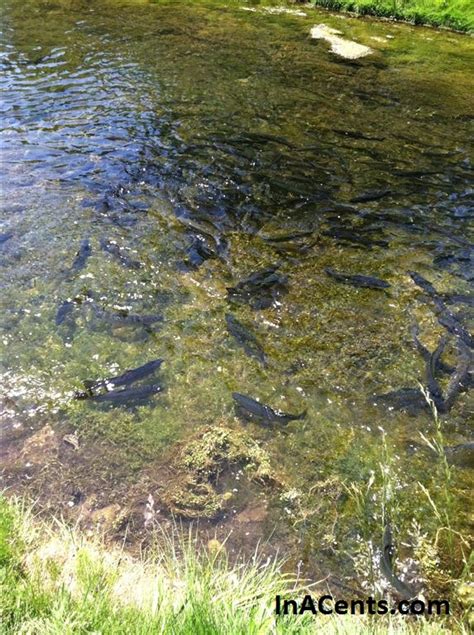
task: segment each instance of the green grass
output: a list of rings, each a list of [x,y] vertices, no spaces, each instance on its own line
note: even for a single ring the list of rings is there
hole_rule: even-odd
[[[248,563],[230,564],[224,546],[215,541],[200,549],[196,532],[171,536],[160,535],[152,555],[134,558],[116,547],[109,547],[97,536],[86,536],[60,522],[48,525],[34,517],[32,510],[17,500],[0,498],[0,602],[1,632],[5,634],[60,635],[90,633],[105,635],[162,633],[197,635],[295,633],[374,634],[381,633],[433,633],[452,632],[453,623],[445,627],[439,617],[432,623],[376,618],[370,622],[367,617],[302,616],[277,619],[274,613],[274,600],[276,593],[288,597],[303,597],[304,581],[293,580],[281,572],[281,563],[274,560],[263,560],[257,555]],[[316,598],[324,590],[312,588],[312,593]],[[456,632],[466,632],[460,624],[455,624]]]
[[[416,24],[425,24],[440,27],[446,27],[462,31],[470,32],[474,31],[474,3],[470,0],[315,0],[314,4],[330,9],[348,11],[363,15],[373,15],[381,17],[406,21]]]

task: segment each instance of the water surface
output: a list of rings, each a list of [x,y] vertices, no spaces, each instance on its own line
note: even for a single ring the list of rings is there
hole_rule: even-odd
[[[168,473],[164,471],[180,444],[218,425],[244,432],[267,453],[279,487],[243,483],[236,465],[213,486],[231,500],[210,524],[223,534],[234,528],[237,547],[270,537],[272,547],[284,545],[296,560],[305,560],[311,575],[320,571],[355,576],[352,560],[362,535],[376,544],[387,505],[405,539],[414,519],[433,532],[437,521],[417,482],[438,491],[443,468],[420,440],[436,433],[429,411],[414,416],[369,403],[372,396],[425,382],[425,363],[413,344],[412,326],[418,324],[421,342],[432,352],[446,331],[438,322],[432,300],[414,284],[407,271],[418,271],[442,293],[473,293],[471,112],[473,40],[452,33],[339,17],[309,9],[306,16],[273,14],[236,3],[37,2],[6,0],[2,10],[3,232],[7,237],[0,247],[2,275],[3,369],[6,485],[41,496],[54,512],[118,505],[137,531],[148,493],[165,503]],[[160,356],[166,361],[159,376],[164,392],[137,407],[116,407],[72,399],[84,380],[116,375]],[[261,310],[229,303],[226,290],[257,270],[274,265],[288,278],[288,289],[271,307]],[[245,393],[287,413],[308,412],[305,420],[270,429],[235,418],[231,392]],[[323,22],[375,50],[372,55],[354,62],[333,55],[325,42],[309,39],[310,27]],[[470,440],[472,401],[464,390],[440,421],[448,445]],[[59,438],[74,432],[82,444],[77,452],[65,442],[33,461],[22,450],[24,442],[49,424]],[[253,331],[266,352],[268,366],[247,355],[226,330],[225,314],[230,312]],[[456,515],[460,531],[466,528],[472,469],[455,467],[450,488],[459,504]],[[341,284],[326,274],[326,269],[376,276],[391,284],[386,292]],[[360,515],[346,489],[354,485],[370,493],[373,479],[379,489]],[[163,317],[149,328],[120,318],[131,314]],[[82,241],[89,241],[91,251],[82,268],[71,268]],[[467,329],[473,312],[463,303],[449,307]],[[450,334],[444,361],[456,365],[456,337]],[[121,248],[122,261],[100,247],[107,240]],[[390,487],[383,483],[382,464],[390,467]],[[73,307],[62,320],[57,311],[66,301]]]

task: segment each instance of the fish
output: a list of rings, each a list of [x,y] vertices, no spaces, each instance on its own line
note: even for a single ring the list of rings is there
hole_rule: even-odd
[[[144,400],[162,391],[162,386],[156,384],[154,385],[146,385],[135,388],[116,390],[118,391],[112,391],[90,397],[92,400],[99,403],[106,402],[112,402],[113,405],[124,405],[131,402]]]
[[[426,279],[418,273],[413,271],[408,272],[414,282],[429,295],[434,302],[435,308],[435,312],[437,315],[438,321],[446,330],[460,338],[470,347],[474,349],[474,338],[461,323],[458,319],[446,306],[443,300],[443,296],[437,292],[434,286]]]
[[[438,299],[439,295],[434,286],[425,278],[420,274],[414,271],[409,271],[408,273],[415,284],[427,293],[430,297]]]
[[[435,351],[432,353],[418,340],[418,326],[415,324],[412,331],[416,347],[425,361],[428,388],[431,396],[437,408],[441,412],[448,412],[452,406],[457,395],[461,392],[474,386],[474,378],[471,374],[471,352],[468,346],[459,338],[456,339],[458,352],[458,360],[455,368],[443,362],[440,358],[444,350],[447,338],[441,338],[440,343]],[[444,396],[435,377],[438,371],[451,376],[448,386]]]
[[[372,141],[381,141],[385,140],[385,137],[381,137],[369,135],[367,135],[358,131],[348,130],[333,128],[332,131],[340,135],[356,139]]]
[[[368,202],[378,200],[393,193],[390,189],[384,189],[382,190],[372,190],[354,197],[350,201],[351,203],[355,203]]]
[[[83,399],[93,397],[97,391],[104,389],[108,391],[113,391],[118,386],[127,386],[144,378],[155,372],[160,368],[164,360],[160,358],[146,363],[134,369],[129,369],[122,374],[117,376],[96,380],[87,380],[83,381],[85,391],[78,392],[75,396],[76,399]]]
[[[307,230],[305,231],[297,231],[292,233],[280,235],[270,236],[263,236],[261,238],[267,242],[274,243],[285,242],[310,236],[314,234],[314,230]]]
[[[394,573],[393,566],[393,557],[395,553],[395,547],[393,543],[392,531],[390,523],[387,523],[384,529],[382,549],[382,553],[380,563],[380,567],[383,575],[392,586],[407,599],[413,598],[415,594],[414,590],[404,582]]]
[[[217,253],[210,248],[203,236],[198,235],[193,238],[193,240],[187,251],[188,261],[192,268],[198,268],[205,260],[212,259],[217,257]]]
[[[469,244],[467,247],[455,250],[455,248],[447,250],[446,248],[434,258],[433,263],[437,266],[449,270],[452,274],[460,277],[468,281],[474,280],[474,252]],[[465,244],[457,237],[451,237],[452,239],[456,238],[459,244]]]
[[[0,245],[6,242],[12,238],[13,237],[13,233],[1,233],[0,236]]]
[[[278,273],[278,266],[273,266],[258,271],[252,274],[248,277],[240,282],[234,287],[227,287],[228,300],[248,304],[254,309],[263,309],[268,308],[273,305],[276,299],[282,294],[287,292],[287,277]]]
[[[461,323],[457,318],[444,304],[441,300],[435,298],[435,311],[439,323],[449,332],[455,335],[471,348],[474,348],[474,338]]]
[[[225,317],[228,332],[234,337],[240,346],[242,346],[247,355],[252,356],[262,363],[265,368],[267,363],[264,351],[263,350],[255,336],[240,322],[233,315],[228,313]]]
[[[122,249],[115,243],[109,240],[104,239],[100,239],[100,245],[102,250],[112,255],[124,266],[128,268],[135,269],[142,268],[143,264],[140,262],[131,258],[124,254]]]
[[[98,318],[112,324],[126,324],[139,326],[150,327],[155,324],[163,321],[163,316],[159,314],[142,315],[130,313],[128,310],[124,309],[116,311],[107,311],[101,307],[94,303],[92,305],[94,312]]]
[[[236,403],[236,407],[237,413],[245,419],[250,420],[257,420],[264,424],[268,424],[279,423],[285,425],[294,420],[301,420],[305,418],[307,414],[306,410],[299,414],[288,414],[278,411],[273,410],[270,406],[262,404],[251,397],[236,392],[232,392],[232,397]]]
[[[389,242],[385,240],[374,240],[365,236],[361,236],[352,231],[342,229],[335,227],[323,232],[323,235],[348,242],[358,245],[362,245],[368,248],[375,246],[382,247],[389,247]]]
[[[393,170],[393,174],[397,176],[408,177],[412,177],[416,178],[425,176],[442,174],[440,171],[422,170]]]
[[[298,182],[295,183],[295,180],[286,180],[274,178],[268,174],[266,177],[268,184],[272,190],[274,189],[282,191],[286,193],[306,198],[307,197],[314,201],[315,199],[313,195],[314,188],[311,181],[307,181],[307,187],[304,187],[304,183]]]
[[[461,467],[474,468],[474,442],[467,442],[452,446],[445,447],[444,450],[446,457],[449,463]]]
[[[352,286],[375,289],[386,289],[391,287],[390,283],[372,276],[368,276],[357,274],[352,275],[338,272],[331,268],[325,268],[325,273],[338,281]]]
[[[75,299],[67,299],[60,304],[55,315],[55,323],[58,328],[58,333],[65,343],[73,339],[76,328],[76,321],[74,311],[76,302]]]
[[[474,295],[454,294],[450,294],[448,293],[441,296],[444,301],[448,304],[464,304],[471,307],[474,307]]]
[[[81,243],[80,247],[71,266],[71,270],[76,271],[80,270],[84,267],[87,260],[91,254],[92,250],[91,249],[90,241],[88,239],[84,239]]]
[[[418,273],[410,270],[408,273],[417,286],[418,286],[423,290],[433,299],[437,301],[439,307],[441,307],[441,303],[445,302],[448,304],[465,304],[469,306],[474,306],[474,296],[470,295],[447,293],[439,293],[435,288],[432,283]]]
[[[278,144],[283,145],[290,148],[296,147],[284,137],[264,133],[242,132],[238,137],[227,139],[228,143],[246,143],[253,142],[259,144],[274,143]]]
[[[58,326],[64,323],[69,316],[71,316],[75,303],[71,300],[64,300],[60,305],[56,313],[55,320],[55,324]]]
[[[473,385],[473,379],[471,375],[472,363],[472,359],[471,352],[467,345],[460,338],[457,343],[459,352],[457,365],[455,371],[452,375],[446,390],[442,412],[448,412],[452,406],[459,393],[469,387]]]
[[[418,337],[419,333],[419,328],[417,324],[414,324],[412,328],[412,333],[415,345],[418,351],[425,362],[425,363],[429,363],[430,358],[432,354],[421,342]],[[445,374],[451,375],[455,369],[451,366],[445,363],[438,357],[436,361],[437,365],[435,372],[439,371]]]
[[[285,254],[288,252],[295,252],[299,254],[304,254],[317,244],[318,238],[308,239],[315,234],[314,230],[309,230],[307,231],[303,231],[277,235],[273,236],[270,235],[262,236],[262,239],[275,249],[278,253]]]
[[[447,341],[447,337],[442,337],[436,349],[429,356],[426,362],[426,377],[428,392],[434,404],[439,411],[444,411],[445,404],[443,394],[438,382],[435,377],[437,370],[439,360],[445,349]]]
[[[397,390],[371,397],[369,401],[375,405],[381,404],[391,410],[405,411],[410,416],[415,416],[422,412],[430,412],[428,403],[420,390],[408,387],[404,387]]]

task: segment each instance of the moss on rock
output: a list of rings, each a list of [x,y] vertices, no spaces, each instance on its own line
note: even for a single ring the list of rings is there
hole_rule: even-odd
[[[222,511],[229,500],[229,496],[217,492],[215,485],[218,478],[221,474],[232,467],[241,467],[249,479],[273,483],[277,482],[271,468],[269,455],[247,434],[222,425],[207,429],[181,447],[175,461],[179,474],[169,485],[163,497],[165,503],[172,513],[187,518],[214,518]]]

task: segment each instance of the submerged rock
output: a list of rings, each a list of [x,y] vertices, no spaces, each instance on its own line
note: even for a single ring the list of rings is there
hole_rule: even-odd
[[[39,465],[47,466],[50,462],[56,458],[59,445],[59,440],[57,434],[51,426],[47,424],[36,432],[25,441],[20,455],[22,460],[29,464],[34,466]]]
[[[198,518],[214,519],[224,510],[230,499],[227,493],[220,494],[216,488],[217,481],[223,473],[234,467],[240,467],[250,480],[273,484],[277,482],[272,473],[268,455],[245,433],[221,426],[206,430],[183,446],[173,462],[178,476],[167,483],[163,498],[163,502],[173,514],[189,519]]]

